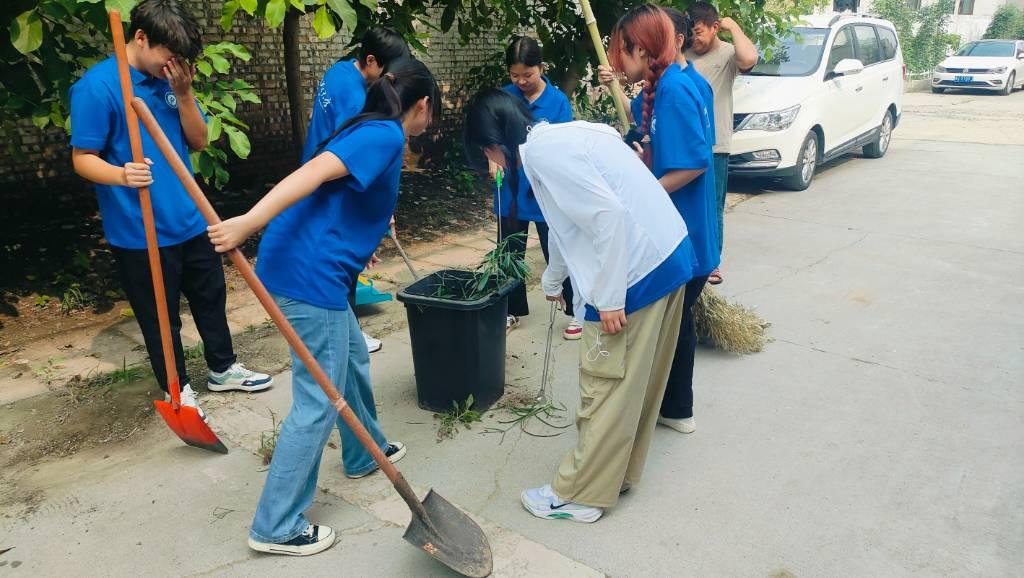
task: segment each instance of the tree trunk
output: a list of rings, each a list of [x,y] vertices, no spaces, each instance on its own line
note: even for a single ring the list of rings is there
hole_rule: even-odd
[[[300,20],[302,13],[290,8],[286,14],[283,25],[283,37],[285,56],[285,71],[293,144],[296,151],[296,156],[301,158],[301,153],[306,137],[307,114],[301,79],[299,52],[299,36]]]

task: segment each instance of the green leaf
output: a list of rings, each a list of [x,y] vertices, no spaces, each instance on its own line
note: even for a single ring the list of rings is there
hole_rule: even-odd
[[[290,0],[291,5],[297,10],[301,12],[305,12],[306,7],[302,0]]]
[[[208,142],[211,143],[216,142],[222,134],[223,123],[219,116],[215,116],[210,119],[208,127]]]
[[[42,44],[43,38],[43,28],[42,21],[34,10],[30,10],[21,14],[10,23],[10,39],[13,46],[20,52],[26,55],[31,53],[38,49]]]
[[[214,160],[209,154],[201,154],[199,158],[198,171],[206,180],[210,179],[214,173]]]
[[[244,160],[248,157],[251,151],[251,144],[246,134],[237,128],[230,126],[225,126],[224,129],[228,136],[230,146],[235,155]]]
[[[350,32],[354,31],[358,24],[358,17],[348,0],[327,0],[327,4],[342,20],[344,27]]]
[[[272,28],[278,27],[283,21],[288,7],[287,0],[269,0],[265,10],[265,16],[268,26]]]
[[[241,6],[238,0],[230,0],[224,4],[220,21],[220,24],[223,31],[227,32],[231,27],[235,15]]]
[[[32,114],[32,122],[37,128],[42,129],[46,127],[50,122],[50,117],[48,111],[43,111],[42,113],[38,112]]]
[[[262,102],[260,98],[256,93],[249,91],[241,91],[237,93],[237,94],[243,102],[253,103],[258,104]]]
[[[105,8],[108,13],[113,10],[118,10],[121,14],[123,19],[127,20],[131,11],[140,0],[105,0]]]
[[[207,77],[211,76],[213,73],[213,68],[210,63],[204,60],[200,60],[196,62],[196,67],[198,71],[202,74]]]
[[[251,58],[251,53],[247,48],[239,44],[227,42],[222,42],[221,45],[235,57],[244,62],[248,62]]]
[[[230,175],[222,166],[218,164],[215,168],[215,187],[218,189],[223,189],[226,184],[228,183]]]
[[[321,6],[316,12],[313,21],[313,28],[319,38],[324,39],[332,37],[336,32],[336,28],[326,6]]]
[[[225,104],[232,112],[236,112],[237,106],[237,102],[233,96],[229,93],[224,93],[220,98],[221,102]]]
[[[218,54],[209,54],[207,57],[215,70],[222,74],[229,72],[231,66],[228,60]]]
[[[378,6],[378,0],[360,0],[360,3],[367,8],[372,11],[376,10]]]
[[[246,12],[250,15],[255,15],[258,5],[258,0],[239,0],[240,7]]]

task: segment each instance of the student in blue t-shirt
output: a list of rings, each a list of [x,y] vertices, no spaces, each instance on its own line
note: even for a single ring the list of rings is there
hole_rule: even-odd
[[[408,45],[398,32],[390,28],[379,27],[368,30],[362,37],[358,58],[339,61],[327,70],[317,87],[313,107],[302,156],[302,163],[308,162],[336,129],[361,111],[365,103],[367,86],[379,79],[393,61],[410,56]],[[369,353],[375,353],[383,347],[382,341],[363,333]],[[355,306],[355,291],[350,293],[350,304]]]
[[[209,371],[207,387],[212,391],[258,391],[271,387],[271,376],[253,372],[237,362],[225,313],[226,289],[221,256],[214,252],[204,232],[207,225],[148,133],[142,130],[143,149],[148,158],[142,163],[133,162],[116,60],[113,56],[94,65],[70,90],[72,162],[76,173],[95,184],[105,236],[119,265],[124,290],[143,335],[150,362],[160,387],[167,393],[167,379],[138,192],[138,187],[150,187],[177,369],[183,405],[199,408],[186,369],[180,334],[179,302],[184,293],[201,337]],[[207,146],[207,125],[190,88],[195,71],[190,62],[203,50],[197,21],[175,0],[145,0],[132,9],[126,49],[134,95],[144,100],[185,163],[189,164],[189,150],[201,150]]]
[[[672,22],[662,8],[646,3],[631,10],[616,24],[612,38],[610,59],[615,69],[623,71],[630,82],[645,81],[639,132],[649,136],[649,142],[643,152],[643,158],[662,185],[686,223],[698,261],[694,277],[687,285],[683,319],[675,357],[658,422],[683,433],[694,432],[692,378],[697,337],[692,310],[710,275],[719,265],[718,228],[712,149],[713,135],[710,113],[699,90],[677,63],[679,48]]]
[[[369,370],[369,353],[346,296],[386,232],[397,201],[406,137],[423,134],[436,112],[439,91],[429,69],[418,61],[406,59],[394,62],[387,73],[370,87],[362,113],[340,126],[309,162],[281,181],[247,213],[209,228],[210,239],[220,253],[236,247],[266,225],[259,249],[256,271],[298,334],[385,455],[394,463],[407,453],[403,444],[388,441],[377,418]],[[329,527],[311,524],[303,514],[313,501],[322,452],[335,423],[341,421],[335,409],[301,360],[293,353],[293,402],[279,435],[273,459],[250,532],[249,546],[256,551],[305,556],[328,549],[336,536]],[[343,461],[347,477],[359,478],[374,472],[378,467],[350,429],[342,428]]]
[[[572,122],[573,114],[569,99],[545,76],[540,46],[535,39],[528,37],[516,37],[508,47],[506,53],[506,62],[511,82],[502,89],[520,99],[528,108],[536,121],[554,123]],[[549,258],[548,227],[526,177],[521,168],[516,173],[505,175],[500,193],[495,193],[494,210],[500,222],[499,240],[517,233],[527,233],[531,222],[535,225],[545,259]],[[525,284],[521,286],[509,296],[507,329],[512,329],[518,325],[519,317],[530,314]],[[573,292],[571,283],[567,278],[562,289],[566,308],[565,314],[571,319],[563,334],[565,338],[571,340],[579,339],[582,334],[582,327],[573,317]],[[520,255],[525,256],[525,239],[512,248]],[[496,174],[497,168],[492,164],[488,166],[493,179]]]

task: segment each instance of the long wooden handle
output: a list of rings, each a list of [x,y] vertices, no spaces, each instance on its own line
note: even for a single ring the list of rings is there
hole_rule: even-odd
[[[169,316],[151,199],[148,187],[140,187],[139,192],[140,204],[145,232],[147,250],[157,311],[159,330],[168,386],[172,401],[172,408],[177,409],[180,404],[180,386],[178,378],[171,334]],[[138,119],[131,105],[133,98],[132,84],[121,17],[119,11],[113,9],[109,14],[110,24],[118,70],[123,103],[132,153],[133,162],[139,163],[145,162]]]
[[[596,19],[592,10],[589,0],[579,0],[583,13],[585,22],[588,29],[598,57],[599,64],[605,66],[609,66],[609,62],[597,24]],[[623,135],[628,131],[630,125],[626,111],[622,103],[617,97],[617,92],[623,91],[617,79],[613,79],[611,88],[612,98],[615,107],[621,124],[620,131]]]
[[[389,228],[389,234],[400,254],[403,260],[413,276],[417,280],[421,279],[411,260],[404,250],[397,238],[394,228]]]
[[[236,248],[228,252],[228,256],[287,341],[339,413],[412,509],[420,514],[424,508],[401,474],[380,449],[298,335],[240,250]],[[219,224],[221,220],[171,143],[142,99],[136,97],[131,103],[141,121],[168,162],[205,219],[210,225]]]

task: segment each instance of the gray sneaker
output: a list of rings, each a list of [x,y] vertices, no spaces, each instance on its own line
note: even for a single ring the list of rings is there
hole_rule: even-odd
[[[208,375],[208,389],[215,392],[232,391],[232,390],[250,392],[261,391],[267,389],[273,384],[272,376],[248,370],[240,363],[236,362],[223,372],[210,371]]]

